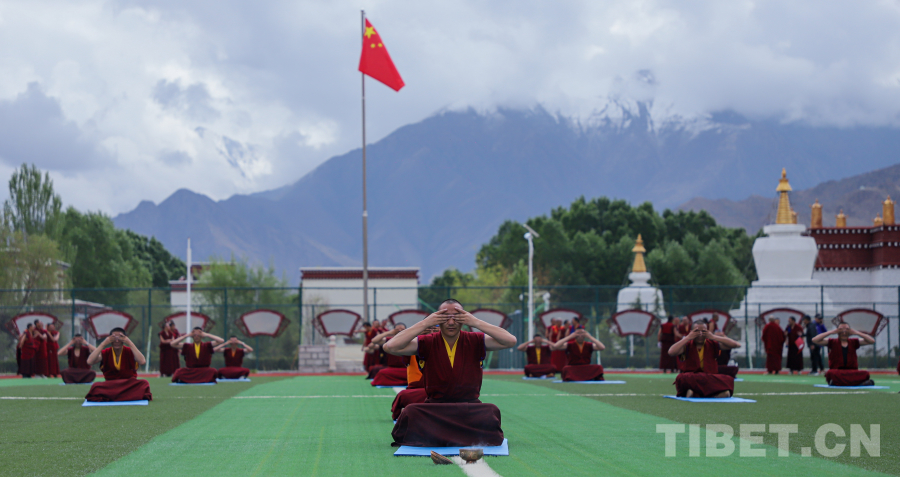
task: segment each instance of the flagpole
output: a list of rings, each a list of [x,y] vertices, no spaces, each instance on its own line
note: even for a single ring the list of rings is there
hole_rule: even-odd
[[[191,324],[191,304],[192,300],[191,296],[192,278],[192,255],[190,239],[188,237],[187,246],[187,260],[186,293],[187,297],[186,314],[186,333],[190,334],[192,329]],[[191,343],[190,337],[187,343]]]
[[[367,221],[368,217],[367,210],[366,158],[366,123],[365,80],[365,74],[361,72],[362,110],[362,203],[363,207],[362,218],[363,244],[363,314],[364,322],[369,322],[368,291],[368,255],[367,232]],[[361,30],[362,38],[365,38],[365,12],[361,9]]]

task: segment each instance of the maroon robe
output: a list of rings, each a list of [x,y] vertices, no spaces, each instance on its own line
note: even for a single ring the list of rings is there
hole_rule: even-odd
[[[59,363],[58,359],[59,343],[49,337],[59,337],[59,331],[52,332],[48,331],[47,347],[48,375],[54,377],[60,375]]]
[[[565,350],[551,350],[551,362],[559,373],[560,372],[568,363]],[[553,342],[555,342],[562,338],[562,331],[561,327],[551,326],[548,335],[548,339]]]
[[[392,419],[397,420],[405,407],[411,404],[424,403],[427,397],[424,387],[419,387],[417,388],[409,388],[398,393],[393,401],[391,409],[392,413]]]
[[[387,367],[380,370],[371,382],[371,386],[408,386],[407,377],[407,368]]]
[[[568,364],[562,371],[562,381],[604,381],[603,375],[604,371],[602,366],[591,364],[591,357],[594,351],[593,343],[585,340],[581,346],[573,339],[567,342],[566,353]]]
[[[61,375],[64,382],[69,384],[82,383],[90,383],[94,381],[96,377],[96,373],[92,370],[90,365],[87,363],[87,359],[90,354],[89,348],[85,347],[80,347],[78,356],[75,355],[75,347],[70,347],[67,352],[68,364],[68,368],[61,371]]]
[[[160,375],[165,377],[170,376],[180,367],[179,349],[173,347],[169,344],[160,342],[159,346],[160,352]],[[158,334],[161,339],[169,340],[178,338],[180,334],[176,331],[172,332],[167,328],[162,331]]]
[[[484,333],[460,331],[457,339],[454,361],[451,366],[445,342],[440,332],[418,336],[417,362],[424,376],[426,399],[424,403],[410,404],[403,408],[392,431],[393,446],[407,445],[433,447],[482,445],[495,446],[502,444],[504,438],[500,418],[500,411],[495,405],[481,403],[479,399],[482,380],[482,367],[486,354]]]
[[[34,375],[47,376],[49,372],[49,369],[47,355],[47,332],[44,330],[36,330],[35,346],[34,365]]]
[[[36,352],[35,345],[35,341],[27,331],[25,332],[26,338],[22,343],[22,345],[19,351],[19,356],[20,360],[19,367],[19,374],[25,377],[30,377],[35,374],[34,365],[34,360]]]
[[[856,350],[860,347],[860,342],[858,338],[848,338],[847,357],[846,361],[844,360],[841,340],[833,338],[828,340],[827,346],[828,352],[829,369],[825,374],[826,382],[833,386],[858,386],[870,379],[870,375],[868,371],[858,369],[858,362]]]
[[[787,368],[792,371],[801,371],[803,368],[803,363],[802,350],[797,347],[796,342],[797,339],[803,336],[803,329],[800,325],[796,324],[788,330],[787,343]]]
[[[223,379],[239,379],[248,377],[250,372],[248,368],[243,367],[243,360],[245,353],[243,349],[237,349],[225,348],[223,352],[225,363],[225,367],[218,369],[218,378]]]
[[[776,322],[769,322],[763,327],[761,339],[764,344],[767,356],[766,363],[766,369],[770,372],[779,372],[782,368],[782,356],[785,339],[784,332]]]
[[[137,373],[137,364],[132,351],[128,346],[123,346],[120,357],[119,368],[115,367],[114,351],[112,347],[102,350],[100,366],[106,381],[93,383],[89,392],[86,397],[87,401],[101,402],[106,401],[125,401],[152,400],[149,384],[146,380],[136,379]]]
[[[548,345],[544,344],[540,347],[540,359],[538,359],[536,347],[532,345],[527,347],[525,351],[527,359],[527,363],[524,369],[525,376],[530,377],[552,376],[557,372],[556,368],[552,363],[552,351]]]
[[[676,396],[685,397],[689,389],[693,392],[693,397],[710,397],[727,390],[734,394],[734,377],[723,374],[718,374],[717,358],[719,354],[719,346],[715,341],[706,340],[704,344],[704,354],[702,362],[696,345],[693,341],[687,344],[682,354],[678,356],[679,366],[682,372],[677,375],[674,383],[676,387]]]
[[[207,383],[215,383],[218,375],[217,370],[210,367],[213,350],[213,344],[210,342],[200,343],[200,351],[198,356],[194,343],[184,343],[182,350],[186,367],[177,369],[172,376],[172,383],[186,383],[190,384]]]
[[[379,353],[377,352],[375,353],[365,353],[364,358],[363,365],[365,370],[368,371],[373,366],[378,364]],[[364,333],[364,346],[368,346],[376,334],[376,330],[372,329],[369,331]]]
[[[661,353],[659,363],[659,369],[664,370],[677,370],[677,361],[676,357],[668,355],[669,348],[676,342],[674,333],[675,327],[673,323],[665,323],[661,325],[660,331],[661,333],[659,340],[661,346],[660,349]]]

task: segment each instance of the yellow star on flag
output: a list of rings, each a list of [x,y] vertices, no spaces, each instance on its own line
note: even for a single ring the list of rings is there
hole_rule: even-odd
[[[364,36],[367,38],[368,38],[376,34],[374,27],[368,26],[370,27],[366,27]]]

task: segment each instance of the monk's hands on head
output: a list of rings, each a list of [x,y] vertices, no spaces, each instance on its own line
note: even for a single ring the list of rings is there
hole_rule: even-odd
[[[686,336],[687,339],[692,340],[693,340],[703,335],[703,332],[699,330],[694,329],[689,332]]]
[[[465,311],[460,305],[456,304],[452,307],[455,314],[453,317],[455,322],[460,325],[466,325],[471,327],[473,322],[477,321],[476,317],[470,313]]]

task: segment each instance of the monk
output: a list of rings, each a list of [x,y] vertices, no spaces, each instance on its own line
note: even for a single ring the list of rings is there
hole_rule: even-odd
[[[174,321],[169,321],[163,329],[158,335],[160,340],[159,346],[160,352],[160,377],[169,377],[173,375],[176,370],[180,368],[180,361],[178,349],[172,347],[171,343],[180,336]]]
[[[89,366],[99,362],[106,382],[94,382],[86,397],[87,401],[99,402],[152,400],[149,383],[145,380],[137,380],[137,366],[147,363],[145,357],[126,335],[124,329],[116,327],[110,333],[99,346],[92,350],[87,360]]]
[[[606,348],[600,341],[590,335],[583,327],[579,326],[574,332],[553,345],[551,349],[566,351],[568,365],[562,369],[562,381],[603,381],[603,366],[591,364],[591,358],[594,351],[601,351]]]
[[[371,323],[365,322],[361,331],[364,337],[364,342],[362,346],[364,353],[363,367],[365,371],[369,371],[370,367],[376,364],[378,356],[376,354],[365,352],[372,342],[372,339],[376,334]]]
[[[735,378],[739,371],[739,367],[730,365],[731,359],[731,353],[732,349],[728,348],[720,347],[720,351],[717,360],[718,370],[719,374],[727,375]],[[720,330],[712,334],[718,336],[724,336],[726,335]]]
[[[785,331],[787,343],[787,367],[791,375],[795,373],[800,374],[803,368],[802,348],[797,346],[796,341],[803,337],[803,328],[797,323],[796,319],[792,316],[789,321]]]
[[[767,374],[778,374],[782,368],[782,354],[786,337],[784,332],[780,327],[780,320],[777,318],[770,318],[768,323],[763,327],[761,338],[765,348],[767,357],[766,361]]]
[[[254,349],[232,335],[229,340],[215,347],[213,351],[223,351],[225,362],[225,367],[218,369],[218,379],[238,379],[247,378],[251,371],[243,366],[243,360],[245,353],[252,353]]]
[[[566,335],[563,328],[563,324],[561,319],[551,319],[552,325],[547,335],[549,342],[556,343]],[[561,350],[553,350],[551,346],[551,362],[559,373],[568,364],[565,351]]]
[[[690,333],[691,323],[687,316],[676,319],[678,323],[675,328],[675,335],[676,341],[680,340]]]
[[[47,345],[48,335],[46,330],[42,321],[38,320],[35,320],[33,334],[35,351],[34,360],[34,375],[41,377],[47,377],[49,372],[47,349]]]
[[[675,382],[677,396],[682,397],[713,398],[727,398],[732,396],[734,391],[734,378],[730,376],[719,373],[716,359],[721,349],[734,349],[739,348],[740,344],[723,335],[716,335],[709,332],[705,320],[694,323],[690,333],[671,347],[669,351],[670,355],[678,357],[681,373],[677,375]]]
[[[677,369],[677,359],[668,354],[668,349],[676,342],[676,328],[677,324],[676,319],[670,314],[666,322],[661,325],[657,335],[661,354],[660,353],[659,368],[665,373],[672,371],[674,373]]]
[[[396,421],[399,417],[403,409],[410,404],[423,403],[427,398],[424,383],[424,377],[419,367],[415,356],[408,356],[409,364],[407,367],[407,389],[400,391],[395,398],[392,404],[392,419]],[[435,333],[439,333],[439,327],[433,327],[424,329],[419,336]]]
[[[713,313],[708,324],[708,332],[715,335],[717,331],[720,331],[719,325],[718,323],[719,317],[717,313]]]
[[[527,362],[524,371],[526,377],[532,377],[553,376],[557,372],[556,368],[551,362],[552,351],[551,346],[554,342],[545,342],[540,334],[535,334],[532,340],[518,346],[517,350],[526,352]]]
[[[26,325],[26,329],[19,337],[17,344],[17,350],[19,354],[19,366],[18,373],[24,378],[31,378],[35,375],[34,366],[34,361],[36,350],[34,336],[34,330],[35,326],[32,322]]]
[[[68,359],[68,368],[61,371],[61,375],[64,383],[71,384],[80,384],[93,382],[96,378],[96,374],[88,363],[88,356],[94,351],[95,347],[84,340],[81,334],[76,334],[69,343],[58,350],[58,356],[66,355]]]
[[[214,347],[221,344],[225,341],[217,336],[206,333],[199,327],[195,327],[190,334],[186,334],[177,338],[171,342],[171,346],[181,350],[185,360],[185,367],[177,369],[172,376],[172,383],[198,384],[203,383],[215,383],[218,373],[216,369],[211,367],[211,359],[214,352]],[[189,337],[193,340],[191,345],[182,342]],[[203,338],[209,338],[213,342],[203,342]]]
[[[407,386],[407,368],[409,365],[409,360],[403,356],[397,356],[385,353],[384,360],[384,367],[375,374],[371,382],[371,386]],[[372,343],[382,347],[393,337],[407,328],[404,323],[397,323],[392,330],[381,333],[373,338]]]
[[[60,373],[58,357],[59,343],[58,343],[60,335],[53,323],[47,325],[47,344],[48,376],[51,377],[55,377],[60,376]]]
[[[487,352],[515,347],[516,338],[504,329],[484,322],[465,310],[457,300],[449,299],[444,301],[436,312],[395,336],[383,345],[386,352],[395,355],[409,356],[416,355],[418,365],[423,374],[426,394],[426,402],[405,406],[392,430],[393,446],[407,445],[424,447],[495,446],[502,444],[504,439],[499,409],[495,405],[482,403],[479,399],[482,382],[483,363]],[[425,328],[440,326],[440,332],[418,336]],[[478,329],[482,332],[468,332],[460,330],[462,326]]]
[[[829,369],[825,374],[827,384],[831,386],[870,386],[874,384],[868,371],[858,369],[857,349],[863,345],[875,344],[875,340],[868,334],[852,329],[847,323],[841,322],[836,329],[822,333],[813,338],[813,342],[820,346],[826,346],[828,353]],[[828,338],[829,336],[837,334],[838,338]],[[860,338],[850,338],[854,335]]]

